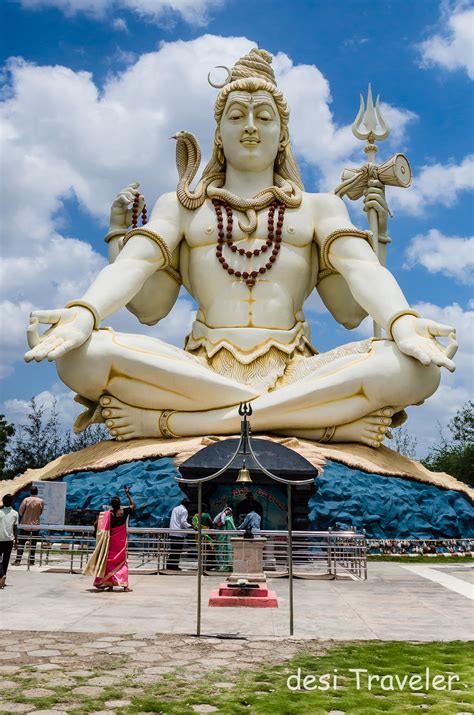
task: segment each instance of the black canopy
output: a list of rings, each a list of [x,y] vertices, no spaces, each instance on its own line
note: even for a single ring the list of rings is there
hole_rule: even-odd
[[[309,461],[293,450],[278,443],[268,440],[251,438],[251,444],[257,458],[266,469],[279,477],[292,481],[296,481],[314,478],[318,477],[318,471]],[[180,465],[179,470],[182,477],[189,480],[202,478],[211,475],[224,467],[237,448],[239,440],[234,438],[216,442],[199,451]],[[226,472],[220,477],[218,481],[234,481],[243,465],[243,457],[240,453]],[[249,470],[253,481],[265,482],[269,479],[258,467],[251,455],[247,454],[245,458],[246,466]]]

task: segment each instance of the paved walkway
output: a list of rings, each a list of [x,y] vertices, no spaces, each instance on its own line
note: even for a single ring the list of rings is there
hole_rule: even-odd
[[[0,656],[0,713],[21,713],[39,715],[66,715],[70,712],[78,714],[86,712],[90,715],[117,715],[130,705],[132,698],[143,696],[143,690],[160,682],[170,673],[181,681],[197,681],[214,672],[213,688],[235,688],[239,672],[276,664],[291,658],[302,648],[318,656],[326,651],[323,643],[293,640],[265,641],[226,640],[167,635],[140,639],[129,636],[113,636],[109,634],[63,633],[16,631],[2,632]],[[209,703],[209,695],[191,709],[195,712],[213,712],[218,709]],[[97,710],[83,709],[83,700],[96,702]],[[175,700],[178,689],[175,685],[168,699]],[[54,705],[44,707],[44,701],[54,696]],[[142,715],[152,715],[151,711]]]
[[[460,579],[456,570],[450,569],[449,578],[426,578],[426,570],[420,574],[414,565],[408,569],[397,563],[369,563],[369,580],[365,582],[337,581],[295,580],[295,637],[302,639],[337,640],[369,639],[434,641],[465,640],[474,638],[472,603],[466,595],[467,574],[473,574],[474,566],[463,566]],[[92,579],[76,575],[43,572],[35,568],[29,572],[20,567],[10,569],[6,588],[0,592],[0,625],[3,630],[91,633],[104,633],[117,637],[122,634],[132,634],[142,638],[158,634],[193,635],[196,628],[196,576],[131,576],[132,593],[100,593],[92,589]],[[215,577],[204,577],[203,585],[202,633],[207,635],[226,634],[267,639],[287,637],[289,632],[288,579],[269,580],[269,587],[276,591],[279,599],[279,609],[248,609],[208,608],[207,601],[210,591],[222,580]],[[434,566],[428,570],[438,575],[442,571]]]
[[[465,569],[462,564],[459,569],[453,568],[449,569],[443,568],[434,568],[431,566],[420,564],[414,564],[412,565],[404,565],[405,569],[409,570],[418,575],[441,584],[450,590],[460,594],[464,596],[470,600],[474,600],[474,587],[466,578],[467,575],[472,576],[474,571]]]

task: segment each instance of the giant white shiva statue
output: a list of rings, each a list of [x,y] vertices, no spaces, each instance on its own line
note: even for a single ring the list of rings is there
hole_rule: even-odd
[[[107,240],[110,264],[100,272],[85,294],[59,309],[31,313],[26,361],[56,360],[59,376],[87,409],[76,421],[75,430],[103,421],[115,440],[234,434],[240,429],[239,403],[251,402],[253,430],[328,442],[360,442],[378,448],[392,424],[399,424],[405,417],[404,407],[421,404],[438,389],[441,367],[454,371],[453,357],[457,348],[454,328],[424,318],[412,310],[394,277],[380,262],[374,250],[371,232],[354,227],[342,198],[333,193],[305,193],[291,146],[288,105],[275,80],[269,52],[255,49],[235,63],[218,94],[214,110],[216,125],[212,156],[194,190],[189,187],[200,166],[200,150],[194,137],[186,131],[177,133],[178,189],[158,198],[147,225],[128,228],[144,203],[135,182],[120,192],[113,203]],[[145,324],[154,324],[167,315],[176,301],[182,284],[198,304],[196,318],[182,350],[150,336],[117,333],[101,324],[125,305]],[[335,319],[348,328],[356,327],[368,313],[387,336],[352,342],[322,354],[313,346],[303,307],[315,287]],[[368,182],[364,210],[376,212],[381,240],[386,232],[388,210],[383,183],[376,178]],[[39,335],[40,323],[51,327]]]

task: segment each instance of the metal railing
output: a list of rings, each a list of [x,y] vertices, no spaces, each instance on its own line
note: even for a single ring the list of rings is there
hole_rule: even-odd
[[[365,535],[354,532],[318,531],[292,531],[293,577],[307,579],[347,577],[358,580],[367,579],[367,544]],[[198,565],[197,535],[194,530],[177,531],[163,528],[128,528],[128,554],[129,568],[144,573],[164,574],[173,573],[189,574],[196,573]],[[48,526],[19,525],[19,540],[24,546],[24,558],[29,569],[33,562],[40,566],[80,573],[95,547],[94,528],[89,526],[54,525]],[[233,561],[231,537],[244,535],[242,531],[203,529],[202,548],[202,566],[204,575],[217,575],[231,572]],[[288,531],[262,530],[259,535],[266,538],[263,555],[264,569],[268,577],[286,577],[289,571]]]

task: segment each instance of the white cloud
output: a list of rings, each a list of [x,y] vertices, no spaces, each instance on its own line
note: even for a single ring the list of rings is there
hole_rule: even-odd
[[[474,8],[455,10],[451,16],[443,18],[447,24],[446,31],[440,34],[435,34],[419,45],[421,55],[421,63],[423,67],[438,65],[450,71],[461,69],[466,71],[470,79],[474,79]]]
[[[421,264],[431,273],[440,273],[456,279],[463,283],[472,283],[474,266],[474,237],[466,238],[454,236],[446,236],[436,229],[430,229],[427,234],[419,234],[412,239],[406,251],[407,263],[405,267],[409,268],[417,264]]]
[[[459,164],[451,162],[445,165],[439,163],[422,167],[418,174],[414,174],[413,183],[408,189],[402,189],[388,187],[387,194],[391,208],[413,215],[423,215],[428,207],[435,204],[449,207],[455,204],[461,193],[474,188],[474,154],[465,157],[463,161]]]
[[[112,23],[112,27],[117,30],[122,31],[128,32],[128,27],[126,21],[122,18],[118,18],[114,19]]]
[[[27,349],[26,334],[29,313],[37,307],[60,307],[72,298],[80,296],[86,289],[95,275],[106,263],[104,257],[95,252],[89,244],[75,239],[64,238],[55,232],[51,237],[39,242],[35,250],[29,255],[20,253],[13,255],[10,247],[9,255],[4,256],[0,265],[0,310],[2,317],[2,349],[0,359],[0,378],[11,374],[14,362],[18,360]]]
[[[68,16],[83,12],[89,15],[99,18],[109,17],[119,10],[128,10],[134,12],[144,19],[154,22],[162,21],[174,13],[178,15],[188,23],[201,26],[207,23],[209,10],[220,6],[224,0],[20,0],[23,7],[29,9],[37,9],[47,7],[53,7],[58,9]],[[118,27],[114,24],[115,29],[124,30],[123,26]]]

